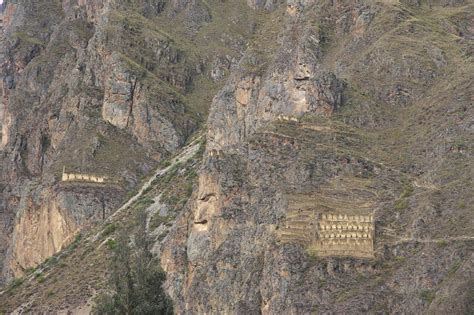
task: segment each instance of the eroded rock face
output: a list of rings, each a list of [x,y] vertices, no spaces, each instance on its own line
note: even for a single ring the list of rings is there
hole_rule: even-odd
[[[269,122],[274,120],[281,114],[297,117],[311,113],[328,116],[341,106],[344,84],[334,73],[320,69],[318,63],[321,57],[321,50],[322,34],[306,28],[299,37],[293,37],[287,33],[282,34],[282,45],[275,53],[276,61],[265,69],[264,74],[245,73],[249,71],[243,65],[259,59],[250,52],[242,59],[241,65],[233,74],[231,80],[219,94],[211,108],[209,120],[213,122],[209,129],[208,137],[210,149],[221,149],[240,142],[257,129]],[[296,31],[300,27],[294,22],[288,26]]]
[[[429,185],[415,185],[420,179],[453,184],[451,172],[469,181],[462,167],[447,166],[446,161],[454,163],[453,151],[465,164],[467,156],[462,152],[444,147],[445,137],[455,129],[458,135],[466,135],[466,122],[451,115],[448,121],[425,113],[450,108],[464,108],[469,102],[462,90],[473,77],[463,71],[452,77],[444,71],[448,57],[434,48],[416,63],[412,57],[433,43],[422,40],[432,32],[408,22],[413,16],[389,4],[370,4],[349,2],[289,1],[284,16],[271,16],[278,44],[261,36],[258,47],[250,47],[223,88],[214,99],[208,121],[207,156],[200,174],[199,185],[191,200],[190,207],[176,223],[162,248],[161,262],[168,274],[166,288],[173,299],[177,313],[270,314],[353,313],[421,313],[449,309],[464,312],[471,308],[471,301],[462,292],[472,281],[451,280],[450,267],[472,276],[472,240],[466,211],[454,206],[460,188],[442,192]],[[290,214],[288,209],[313,210],[315,214],[327,211],[372,213],[375,219],[375,259],[344,257],[314,258],[304,241],[282,242],[279,231]],[[446,134],[436,136],[434,129],[417,129],[426,118],[430,124],[450,125]],[[394,46],[393,29],[409,31],[413,38],[407,40],[405,31],[398,38],[404,45]],[[433,85],[445,86],[449,80],[459,80],[461,91],[452,85],[441,92]],[[444,162],[426,163],[428,151],[431,157],[440,153]],[[451,216],[457,217],[457,232],[451,232]],[[263,8],[266,1],[252,1],[251,6]],[[309,222],[287,228],[288,234]],[[281,29],[274,23],[279,19],[286,19]],[[451,63],[459,62],[459,55],[451,55]],[[415,192],[406,187],[407,181],[416,186]],[[430,94],[430,106],[421,100]],[[403,46],[407,53],[401,57],[399,49]],[[458,102],[454,101],[458,93],[462,94]],[[449,295],[447,287],[456,293]]]
[[[215,179],[210,175],[204,175],[199,178],[200,184],[196,204],[196,210],[194,214],[194,223],[188,240],[187,251],[187,256],[191,265],[198,265],[200,261],[205,260],[210,249],[209,250],[210,233],[215,223],[215,218],[221,215],[220,211],[221,207],[221,197],[217,183],[214,182]]]
[[[270,11],[275,9],[285,1],[279,0],[247,0],[247,3],[251,8],[256,9],[263,9],[268,10]]]
[[[27,188],[23,189],[22,196],[18,201],[17,212],[17,220],[15,220],[11,237],[11,246],[7,254],[7,263],[4,267],[4,271],[8,276],[19,277],[29,268],[33,268],[71,243],[82,229],[86,226],[92,226],[108,217],[119,205],[119,196],[123,192],[116,188],[110,188],[104,187],[99,191],[85,184],[79,186],[68,183],[61,184],[53,190],[45,189],[39,189],[31,182],[29,187],[35,187],[33,194]]]
[[[110,177],[128,189],[135,185],[142,174],[148,171],[163,157],[175,152],[196,128],[199,119],[196,114],[189,112],[180,95],[187,92],[195,72],[195,65],[187,62],[180,51],[164,36],[143,27],[148,19],[162,13],[165,8],[165,1],[136,1],[132,16],[126,18],[123,10],[129,10],[131,3],[120,1],[81,1],[54,2],[42,1],[24,3],[8,2],[5,9],[0,57],[3,95],[0,111],[2,138],[3,179],[9,184],[2,188],[5,198],[6,216],[1,235],[5,235],[9,248],[3,274],[18,276],[26,269],[42,261],[65,246],[85,225],[100,221],[92,218],[102,218],[103,206],[93,195],[85,193],[65,202],[61,194],[52,190],[58,183],[61,168],[65,166],[70,170],[97,173]],[[107,215],[123,199],[124,193],[120,189],[111,195],[107,205]],[[178,14],[190,6],[189,1],[181,1],[172,12]],[[114,187],[88,187],[98,193]],[[78,211],[82,207],[87,207],[87,213]],[[196,25],[205,20],[195,19]],[[27,228],[34,223],[35,229]],[[2,249],[2,261],[5,254]]]
[[[133,107],[134,96],[137,82],[137,78],[135,77],[125,69],[121,68],[121,64],[118,55],[112,55],[110,59],[109,66],[112,71],[107,78],[105,84],[104,103],[102,109],[102,115],[103,119],[115,126],[122,129],[128,127]]]
[[[1,149],[4,180],[7,184],[2,187],[6,210],[1,213],[1,231],[0,262],[5,266],[4,275],[20,275],[22,271],[63,247],[74,234],[89,224],[97,223],[103,210],[92,195],[84,192],[84,196],[65,204],[58,201],[61,170],[65,167],[68,172],[97,174],[111,178],[111,183],[117,183],[124,190],[129,190],[163,158],[173,154],[181,147],[203,119],[212,98],[206,90],[216,90],[213,82],[222,82],[237,63],[253,30],[251,26],[256,17],[246,4],[219,3],[219,7],[229,7],[233,10],[228,17],[232,23],[199,31],[214,20],[207,2],[190,0],[139,0],[129,1],[63,0],[65,1],[6,2],[0,49],[0,61],[3,93],[0,114],[2,133]],[[37,242],[25,225],[33,221],[46,236]],[[111,195],[108,207],[123,200],[125,192],[117,191]],[[48,228],[48,219],[53,210],[59,222],[67,222]],[[218,41],[215,52],[203,47],[208,40]],[[84,205],[96,212],[73,216]],[[90,186],[90,190],[98,192],[116,187]],[[30,255],[35,259],[28,260],[27,256],[29,251],[39,251]],[[42,247],[42,240],[54,245]],[[244,19],[250,26],[239,27]],[[31,200],[31,206],[26,207],[27,200]]]
[[[344,83],[333,73],[318,69],[318,61],[320,57],[320,34],[309,31],[305,31],[303,36],[294,39],[284,38],[282,47],[276,52],[277,61],[266,69],[264,74],[245,74],[246,70],[241,66],[232,76],[231,80],[215,99],[211,109],[209,121],[213,122],[208,131],[209,149],[217,149],[230,148],[235,144],[240,142],[259,128],[283,114],[290,116],[299,117],[305,114],[313,114],[329,116],[342,105]],[[248,62],[253,58],[250,53],[242,60],[241,64]]]
[[[263,314],[472,313],[472,298],[469,294],[473,279],[471,169],[472,93],[472,47],[473,30],[472,1],[431,1],[373,2],[296,0],[280,1],[137,1],[136,10],[127,10],[130,1],[65,1],[53,20],[35,25],[40,31],[8,37],[10,52],[3,69],[6,100],[4,109],[10,116],[5,164],[7,210],[0,213],[7,227],[0,232],[0,262],[4,254],[7,272],[19,273],[69,242],[76,229],[106,217],[123,194],[111,191],[104,202],[97,187],[67,187],[57,182],[57,174],[65,163],[70,172],[111,173],[132,187],[140,174],[148,172],[155,163],[142,157],[160,157],[176,150],[195,126],[195,119],[182,104],[191,91],[195,74],[215,83],[232,73],[212,103],[208,123],[207,146],[197,186],[183,213],[174,222],[167,235],[161,233],[153,247],[167,273],[166,288],[179,314]],[[306,235],[315,236],[315,216],[324,213],[374,215],[374,259],[363,259],[359,256],[314,258]],[[169,35],[147,19],[159,15],[153,22],[168,18],[185,20],[182,25],[172,20],[179,33],[193,39],[175,46]],[[224,46],[191,65],[185,61],[196,57],[196,44],[211,37]],[[31,17],[32,7],[10,6],[17,19],[7,18],[7,24],[18,29]],[[31,312],[52,312],[70,305],[71,295],[63,295],[51,305],[37,305]],[[35,285],[15,294],[30,301],[42,301]],[[164,201],[150,209],[168,215]],[[41,236],[36,240],[26,225],[35,225]],[[247,26],[251,36],[231,36]],[[214,30],[230,26],[227,33],[212,37]],[[258,18],[246,24],[250,6]],[[193,102],[199,102],[206,93],[191,94]],[[228,56],[228,47],[238,47],[238,53]],[[218,24],[207,25],[220,12]],[[14,311],[22,301],[9,303]],[[86,302],[81,295],[74,307]],[[39,253],[28,258],[23,252]],[[202,36],[198,30],[212,30]],[[155,231],[167,231],[162,224]],[[222,9],[232,7],[238,14]],[[192,50],[192,57],[182,50]],[[51,275],[61,274],[58,268]]]
[[[25,205],[24,213],[22,213],[13,230],[12,240],[14,245],[10,250],[10,261],[12,265],[5,267],[14,277],[19,277],[29,268],[33,268],[44,261],[48,257],[56,253],[71,242],[73,238],[79,230],[78,225],[70,221],[70,216],[62,212],[58,205],[51,203],[45,204],[49,207],[37,209],[31,201],[30,204]]]

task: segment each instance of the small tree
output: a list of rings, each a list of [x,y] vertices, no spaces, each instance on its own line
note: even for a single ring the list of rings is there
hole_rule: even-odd
[[[93,314],[145,314],[173,314],[172,304],[164,291],[163,292],[162,286],[166,278],[164,271],[159,267],[159,263],[153,259],[152,255],[149,249],[150,243],[146,233],[146,221],[147,217],[145,211],[140,210],[137,217],[138,228],[134,236],[135,243],[133,247],[129,243],[129,238],[123,229],[119,234],[111,263],[111,284],[114,294],[101,294],[96,299],[96,304],[93,310]]]

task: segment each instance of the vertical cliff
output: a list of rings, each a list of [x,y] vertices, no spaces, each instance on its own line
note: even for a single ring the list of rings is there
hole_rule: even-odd
[[[8,185],[2,186],[5,204],[0,234],[3,239],[0,260],[4,260],[3,275],[8,278],[22,275],[26,269],[33,267],[68,244],[82,228],[101,221],[117,208],[131,189],[162,159],[175,153],[188,139],[205,117],[212,95],[237,59],[252,29],[237,23],[240,19],[253,17],[243,11],[241,16],[235,16],[235,24],[222,26],[222,15],[213,17],[205,3],[200,1],[70,1],[6,1],[1,51],[2,87],[3,95],[0,110],[2,130],[2,178]],[[111,178],[111,183],[92,185],[81,183],[64,185],[59,181],[63,167],[69,172],[97,174]],[[213,41],[214,51],[209,51],[205,41]],[[228,32],[225,39],[220,37],[223,31]]]
[[[119,230],[129,233],[137,229],[133,214],[142,209],[148,214],[147,230],[154,241],[153,252],[167,274],[165,288],[178,314],[368,314],[389,313],[420,314],[472,314],[474,252],[472,174],[474,7],[473,0],[404,1],[294,0],[191,1],[39,1],[34,5],[13,1],[7,2],[2,58],[4,126],[4,209],[0,214],[4,227],[0,231],[0,260],[4,259],[4,275],[27,273],[0,293],[0,312],[77,312],[90,310],[94,296],[107,290],[108,265]],[[58,178],[64,165],[69,172],[101,174],[112,177],[114,185],[91,185],[83,182],[61,183]],[[127,205],[111,216],[144,174],[151,176]],[[203,120],[206,141],[200,138],[181,148]],[[59,253],[33,271],[25,270],[61,249]],[[83,236],[64,249],[81,229]]]
[[[472,281],[473,243],[471,206],[472,164],[472,85],[472,2],[425,3],[349,1],[289,1],[273,13],[261,28],[226,84],[213,101],[208,121],[207,147],[197,189],[189,212],[184,213],[165,244],[161,262],[168,274],[167,288],[176,303],[177,313],[285,314],[342,313],[465,313],[472,308]],[[320,258],[308,238],[321,227],[307,216],[320,216],[325,213],[343,216],[375,215],[375,250],[373,259],[362,259],[357,256]],[[331,244],[342,244],[342,239],[334,239]]]

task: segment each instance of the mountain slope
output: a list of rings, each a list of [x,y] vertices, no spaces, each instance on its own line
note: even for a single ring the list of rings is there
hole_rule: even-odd
[[[0,282],[20,276],[69,244],[83,228],[101,222],[123,202],[127,193],[163,159],[175,153],[197,129],[204,119],[213,95],[245,47],[245,39],[252,35],[251,25],[241,25],[241,19],[251,23],[259,19],[258,15],[244,4],[219,3],[212,9],[204,2],[162,1],[38,1],[34,2],[6,1],[1,49],[3,86],[1,111],[2,139],[2,182],[9,183],[2,188],[5,209],[2,213],[0,256],[3,271]],[[62,170],[69,173],[88,174],[109,177],[109,183],[101,185],[61,183]],[[224,14],[235,22],[223,24]],[[213,42],[212,52],[206,42]]]
[[[165,246],[162,263],[169,276],[167,288],[177,303],[177,313],[363,313],[367,312],[398,313],[468,313],[472,308],[473,217],[472,212],[472,94],[472,3],[451,7],[391,3],[308,1],[288,7],[275,49],[264,41],[257,42],[246,54],[226,85],[214,100],[208,121],[207,154],[191,211],[184,215]],[[327,213],[375,215],[375,259],[338,258],[320,259],[304,238],[317,228],[301,217],[299,223],[290,218],[295,211],[309,211],[313,214]],[[274,44],[274,39],[263,32],[262,37]],[[297,119],[282,120],[282,115]],[[175,247],[187,249],[176,253]]]
[[[345,313],[470,314],[474,307],[473,294],[474,230],[472,178],[473,102],[474,3],[470,1],[306,1],[236,1],[231,3],[215,1],[166,2],[164,14],[159,14],[151,25],[159,25],[159,33],[175,31],[169,37],[191,57],[211,54],[234,46],[227,35],[236,31],[226,27],[251,28],[237,45],[246,51],[225,70],[230,75],[214,98],[214,88],[184,95],[183,99],[194,106],[197,99],[213,100],[205,127],[206,143],[196,155],[172,167],[167,166],[142,194],[100,226],[92,229],[61,254],[23,279],[12,283],[0,296],[5,305],[4,311],[54,312],[88,310],[95,294],[106,289],[107,262],[117,229],[135,230],[133,214],[141,208],[148,209],[151,235],[155,240],[154,250],[167,274],[166,290],[172,298],[176,313],[282,314]],[[374,217],[373,252],[365,258],[352,254],[324,256],[312,236],[321,229],[322,215]],[[196,47],[184,38],[207,39],[220,29],[223,37],[212,37],[208,45]],[[183,9],[177,24],[165,24],[172,8]],[[141,18],[132,23],[136,32],[146,26]],[[173,71],[166,67],[155,76],[161,79]],[[209,79],[201,77],[192,82],[204,85]],[[211,79],[222,72],[218,66],[211,73]],[[147,146],[155,140],[147,137],[142,145]],[[123,152],[120,157],[135,159]]]

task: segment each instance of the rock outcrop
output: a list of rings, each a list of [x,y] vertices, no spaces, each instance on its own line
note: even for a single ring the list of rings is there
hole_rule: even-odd
[[[471,181],[461,165],[467,162],[467,155],[453,156],[443,144],[447,135],[463,138],[467,136],[469,123],[454,116],[443,122],[444,118],[426,115],[426,111],[468,108],[470,100],[465,93],[447,82],[454,80],[467,89],[473,76],[462,70],[457,74],[455,68],[467,66],[461,55],[438,47],[449,47],[427,24],[415,22],[418,16],[424,16],[434,23],[455,23],[444,27],[443,32],[448,32],[459,20],[441,7],[432,9],[440,14],[435,18],[425,7],[413,13],[414,8],[386,3],[370,4],[347,1],[289,1],[286,12],[277,11],[270,22],[274,37],[264,25],[261,34],[249,48],[225,86],[214,99],[208,121],[207,153],[190,209],[176,223],[162,250],[161,262],[168,274],[167,289],[174,301],[178,313],[280,314],[341,313],[436,313],[438,308],[455,310],[460,313],[472,308],[472,302],[466,295],[454,293],[451,300],[446,299],[448,289],[459,293],[473,284],[470,280],[450,282],[453,270],[472,275],[472,230],[462,218],[468,216],[467,208],[456,206],[457,194],[469,199],[456,183]],[[375,259],[363,259],[364,254],[341,257],[315,258],[312,254],[318,248],[310,248],[299,228],[287,228],[287,218],[295,212],[320,213],[375,213]],[[447,164],[430,163],[427,155],[435,147],[441,150]],[[451,126],[446,133],[435,135],[431,129],[418,128],[419,124]],[[305,227],[308,237],[317,231],[315,227],[300,220],[292,223]],[[423,179],[436,185],[413,190],[413,183]],[[295,236],[288,241],[278,231],[284,228]],[[471,44],[463,42],[460,49],[468,50]],[[253,7],[262,7],[265,3],[253,1]],[[446,64],[451,64],[453,72],[447,71]],[[472,3],[457,12],[472,8]],[[439,93],[437,86],[443,86],[443,93]],[[457,159],[465,161],[454,167]],[[460,181],[452,180],[454,172]],[[455,221],[456,232],[450,228]],[[424,40],[437,37],[437,41]]]
[[[194,43],[197,36],[209,36],[198,32],[202,25],[212,22],[209,8],[200,1],[65,1],[5,2],[0,52],[3,98],[0,106],[1,144],[3,169],[2,176],[7,185],[2,187],[5,205],[0,232],[3,241],[0,250],[0,261],[4,261],[4,277],[18,276],[59,250],[83,228],[102,219],[103,206],[94,196],[104,193],[110,197],[106,206],[108,215],[124,199],[126,190],[133,189],[141,177],[148,172],[162,159],[175,153],[197,128],[208,105],[203,104],[213,96],[203,96],[202,90],[210,89],[228,73],[212,77],[210,73],[214,60],[235,60],[243,47],[242,39],[253,31],[242,27],[227,38],[235,44],[223,53],[214,53],[204,49],[204,42]],[[108,187],[87,187],[91,192],[64,203],[62,199],[66,188],[59,183],[62,167],[77,173],[100,173],[116,179],[117,183]],[[35,231],[26,227],[33,222],[44,237],[35,237]],[[174,31],[182,37],[177,43],[172,35]],[[180,23],[180,28],[173,27],[172,21]],[[87,206],[87,214],[80,210]],[[212,33],[209,38],[221,35]]]
[[[173,300],[176,314],[422,314],[472,314],[473,256],[472,174],[474,1],[357,1],[343,0],[231,1],[133,1],[62,1],[62,7],[43,0],[32,6],[8,3],[5,17],[7,53],[2,53],[6,137],[3,164],[5,209],[0,216],[6,227],[0,230],[0,260],[4,259],[5,273],[17,275],[68,244],[77,232],[91,224],[91,231],[55,257],[0,294],[4,312],[55,313],[90,308],[93,296],[106,289],[108,266],[117,229],[136,230],[133,214],[143,208],[148,215],[145,226],[154,240],[153,251],[168,276],[164,288]],[[207,114],[205,152],[197,148],[198,139],[154,174],[127,205],[109,217],[129,189],[161,159],[176,153]],[[118,180],[106,189],[94,183],[58,182],[63,165],[70,173],[103,174]],[[55,17],[38,23],[26,23],[35,12],[56,12]],[[18,34],[18,27],[28,24],[34,27]],[[29,226],[34,226],[40,236],[34,239]],[[96,224],[109,216],[104,226]]]

